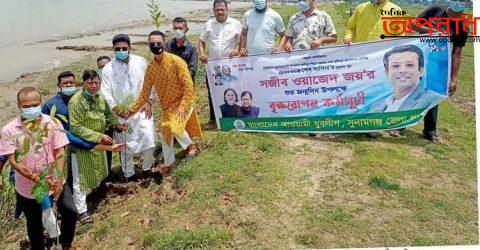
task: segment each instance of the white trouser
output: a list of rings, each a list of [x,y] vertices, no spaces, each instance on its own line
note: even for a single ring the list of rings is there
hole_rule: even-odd
[[[71,156],[73,187],[73,194],[74,202],[76,206],[78,214],[82,213],[87,212],[87,205],[86,200],[87,192],[81,191],[80,186],[79,174],[78,167],[78,163],[76,154],[72,153]]]
[[[161,139],[162,149],[164,157],[164,164],[165,166],[169,166],[173,164],[175,160],[175,152],[173,144],[173,139],[171,144],[170,145],[166,142],[165,137],[164,139],[162,135]],[[188,148],[188,146],[192,144],[190,137],[186,131],[184,131],[184,133],[180,136],[178,136],[174,134],[174,137],[180,145],[184,150]]]
[[[55,216],[51,207],[48,208],[42,211],[42,222],[43,226],[47,232],[49,238],[54,238],[59,236],[60,234],[60,229],[57,223],[56,217]]]
[[[134,165],[133,161],[134,155],[131,151],[125,149],[121,151],[121,159],[122,169],[124,173],[127,178],[132,176],[135,172],[134,171]],[[150,148],[143,151],[142,152],[143,156],[143,160],[142,169],[144,171],[150,170],[153,163],[154,158],[154,154],[155,148]]]

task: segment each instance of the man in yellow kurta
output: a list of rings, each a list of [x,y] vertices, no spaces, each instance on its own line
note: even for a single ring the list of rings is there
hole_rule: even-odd
[[[159,124],[162,126],[162,149],[165,161],[164,162],[165,168],[160,169],[162,173],[167,173],[169,169],[175,160],[175,153],[173,145],[174,137],[184,150],[188,150],[187,156],[187,160],[192,158],[198,153],[198,149],[190,139],[192,137],[202,137],[201,127],[194,107],[194,88],[187,64],[178,56],[165,52],[165,38],[163,33],[159,31],[152,31],[149,36],[149,45],[150,49],[154,55],[154,59],[148,65],[146,70],[144,84],[141,92],[135,103],[130,107],[127,117],[136,113],[149,98],[153,87],[155,87],[161,106],[162,112],[162,118]]]
[[[370,0],[370,1],[359,4],[350,18],[347,23],[347,28],[344,39],[344,43],[357,42],[362,42],[380,40],[381,34],[388,35],[384,30],[384,28],[382,17],[402,17],[402,9],[388,0]],[[397,34],[401,31],[395,31],[389,27],[389,20],[387,24],[389,34]]]

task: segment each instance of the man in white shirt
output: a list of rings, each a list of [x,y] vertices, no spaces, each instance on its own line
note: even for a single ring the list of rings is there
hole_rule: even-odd
[[[415,109],[428,108],[438,96],[435,92],[424,88],[420,83],[421,77],[423,77],[424,71],[424,55],[421,49],[415,45],[401,45],[403,46],[398,46],[385,53],[383,60],[386,74],[393,86],[393,95],[374,107],[375,111],[391,112]]]
[[[226,0],[215,0],[213,4],[213,9],[215,17],[207,21],[201,33],[198,44],[199,59],[205,64],[209,59],[216,59],[235,56],[239,54],[239,44],[242,27],[241,23],[237,20],[228,16],[228,5]],[[211,96],[210,97],[210,91],[208,94],[210,110],[210,117],[206,126],[209,127],[215,123],[215,118]],[[209,55],[204,54],[208,45],[209,51]],[[209,92],[208,78],[206,76],[207,86]],[[219,65],[217,69],[221,69]]]
[[[121,159],[122,169],[127,179],[132,180],[136,179],[133,162],[133,153],[143,153],[143,164],[142,169],[145,171],[150,171],[154,160],[153,156],[156,136],[154,124],[152,117],[152,110],[151,103],[147,102],[139,113],[131,117],[126,121],[122,118],[125,111],[121,109],[124,107],[128,108],[137,98],[142,89],[147,64],[146,60],[142,57],[130,54],[130,39],[127,35],[119,34],[114,37],[112,41],[115,54],[115,58],[104,67],[102,71],[101,91],[104,96],[107,103],[117,116],[120,122],[128,125],[129,129],[122,133],[115,133],[115,139],[117,143],[126,143],[126,147],[121,153]]]
[[[267,0],[254,0],[254,7],[245,13],[242,20],[242,29],[240,45],[240,55],[243,56],[258,54],[267,54],[279,50],[283,50],[279,44],[279,48],[275,48],[275,35],[279,34],[281,40],[283,40],[285,35],[285,27],[281,16],[275,11],[267,6]]]

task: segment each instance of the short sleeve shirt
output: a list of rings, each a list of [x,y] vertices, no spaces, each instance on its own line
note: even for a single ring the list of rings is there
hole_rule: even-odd
[[[200,40],[207,43],[209,50],[209,57],[213,59],[217,59],[229,56],[231,50],[235,49],[235,48],[239,42],[242,27],[239,21],[231,17],[227,17],[226,21],[222,23],[218,22],[215,18],[208,20],[200,35]]]
[[[327,36],[335,35],[336,31],[331,18],[326,12],[316,9],[306,17],[303,12],[299,12],[294,15],[290,18],[289,25],[286,32],[286,35],[293,38],[293,50],[304,49],[309,49],[311,42],[319,38]]]
[[[463,30],[463,20],[458,23],[459,31],[458,35],[455,30],[456,24],[454,21],[449,22],[451,37],[452,42],[454,47],[464,47],[468,36],[467,32]],[[426,9],[417,16],[420,18],[426,18],[426,19],[438,17],[439,18],[448,17],[446,10],[447,10],[448,6],[446,5],[432,5]],[[436,21],[432,21],[432,27],[436,27],[435,23]],[[446,29],[446,24],[440,27],[444,30]]]
[[[43,143],[40,144],[32,138],[30,140],[30,149],[21,162],[33,173],[40,173],[47,164],[54,162],[54,150],[58,149],[65,146],[69,143],[67,137],[63,131],[63,127],[59,120],[55,122],[50,116],[42,114],[41,126],[47,125],[49,132],[47,136],[43,138]],[[24,146],[23,144],[25,135],[15,138],[18,135],[23,131],[24,125],[20,118],[17,118],[4,126],[1,133],[0,146],[0,155],[9,155],[22,150]],[[34,199],[30,191],[35,183],[15,170],[15,188],[18,193],[24,197],[31,199]],[[36,153],[35,150],[36,145],[41,145],[42,149]]]
[[[247,49],[249,54],[261,54],[270,53],[274,50],[275,36],[278,33],[285,32],[285,27],[281,16],[275,11],[269,8],[263,13],[258,13],[253,9],[248,10],[243,16],[242,25],[243,29],[248,29],[247,38]]]

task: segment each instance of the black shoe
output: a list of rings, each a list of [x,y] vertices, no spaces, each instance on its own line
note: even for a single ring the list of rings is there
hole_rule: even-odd
[[[372,132],[368,133],[364,133],[364,135],[368,138],[376,138],[380,137],[380,133],[376,132]]]
[[[129,177],[127,177],[127,182],[137,182],[139,180],[139,176],[136,174],[133,175]]]
[[[55,245],[57,245],[56,238],[52,238],[46,237],[45,240],[45,248],[48,249],[49,249]]]
[[[91,216],[88,212],[84,212],[79,215],[78,220],[81,224],[85,225],[86,224],[92,223],[93,221],[93,220]]]

